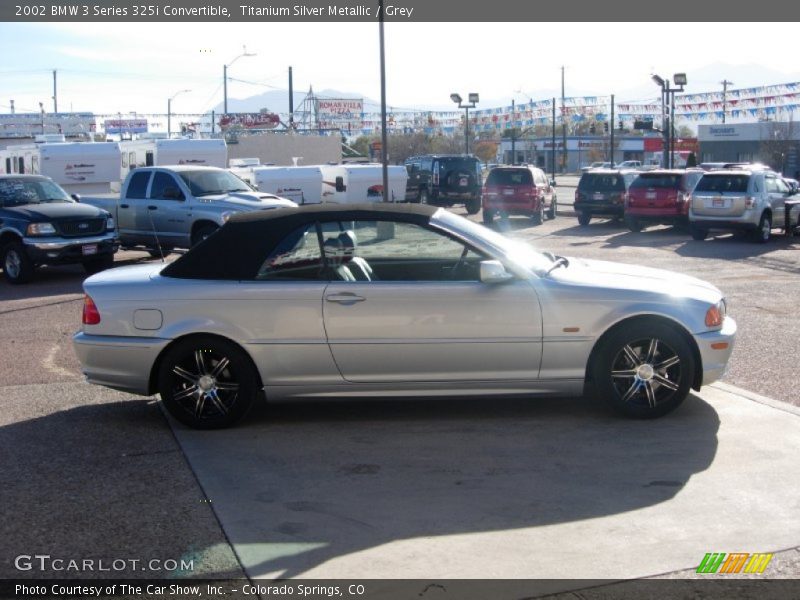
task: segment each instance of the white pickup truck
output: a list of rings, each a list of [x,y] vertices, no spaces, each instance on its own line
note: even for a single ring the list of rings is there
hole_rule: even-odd
[[[225,223],[232,214],[297,205],[290,200],[274,195],[255,191],[243,181],[228,171],[220,168],[177,165],[138,168],[130,172],[124,181],[119,195],[86,196],[80,198],[80,202],[103,208],[112,214],[116,220],[120,243],[123,248],[144,247],[153,255],[165,254],[175,248],[190,248],[210,235]]]

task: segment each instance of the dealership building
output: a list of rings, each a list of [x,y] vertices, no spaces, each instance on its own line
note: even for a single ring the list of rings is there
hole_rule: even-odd
[[[800,170],[800,123],[768,121],[755,123],[733,124],[699,125],[698,136],[700,154],[698,162],[762,162],[787,176],[792,177]]]

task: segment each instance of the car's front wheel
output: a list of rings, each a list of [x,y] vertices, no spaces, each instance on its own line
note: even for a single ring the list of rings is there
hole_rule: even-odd
[[[158,390],[165,407],[174,418],[190,427],[200,429],[214,429],[228,427],[243,417],[252,404],[259,391],[259,381],[258,374],[248,355],[232,342],[211,336],[194,336],[178,342],[168,350],[161,362],[158,377]]]
[[[16,284],[28,282],[33,276],[35,266],[33,262],[27,254],[23,245],[17,241],[11,241],[2,248],[2,263],[4,276],[9,283]]]
[[[215,224],[208,223],[210,224],[201,225],[194,233],[191,240],[192,246],[194,246],[198,244],[217,231],[220,227]]]
[[[653,418],[663,416],[678,407],[687,397],[694,377],[695,363],[691,349],[684,337],[673,328],[662,323],[650,321],[638,321],[633,323],[624,324],[613,331],[603,340],[595,351],[591,371],[596,392],[616,411],[630,417],[641,418]]]

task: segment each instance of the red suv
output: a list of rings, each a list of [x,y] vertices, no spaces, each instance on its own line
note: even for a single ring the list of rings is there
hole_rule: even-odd
[[[490,225],[496,214],[505,217],[512,215],[522,215],[530,217],[535,224],[541,224],[546,216],[554,220],[557,210],[557,197],[555,191],[555,181],[549,179],[541,169],[529,166],[504,166],[491,169],[484,184],[482,194],[483,222]]]
[[[625,223],[631,231],[638,232],[643,228],[645,222],[666,223],[677,225],[684,225],[688,223],[689,202],[692,191],[704,172],[702,169],[674,170],[659,169],[639,174],[629,187],[625,200],[624,213]]]

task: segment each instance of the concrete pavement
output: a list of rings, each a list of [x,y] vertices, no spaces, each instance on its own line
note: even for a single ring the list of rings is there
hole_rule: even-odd
[[[239,429],[201,433],[172,424],[180,445],[219,518],[228,539],[250,577],[355,578],[574,578],[623,579],[649,577],[696,568],[706,552],[776,552],[800,546],[800,530],[788,524],[800,522],[800,465],[800,410],[721,384],[691,396],[677,413],[658,421],[622,421],[582,399],[529,401],[513,400],[297,404],[258,410]]]

